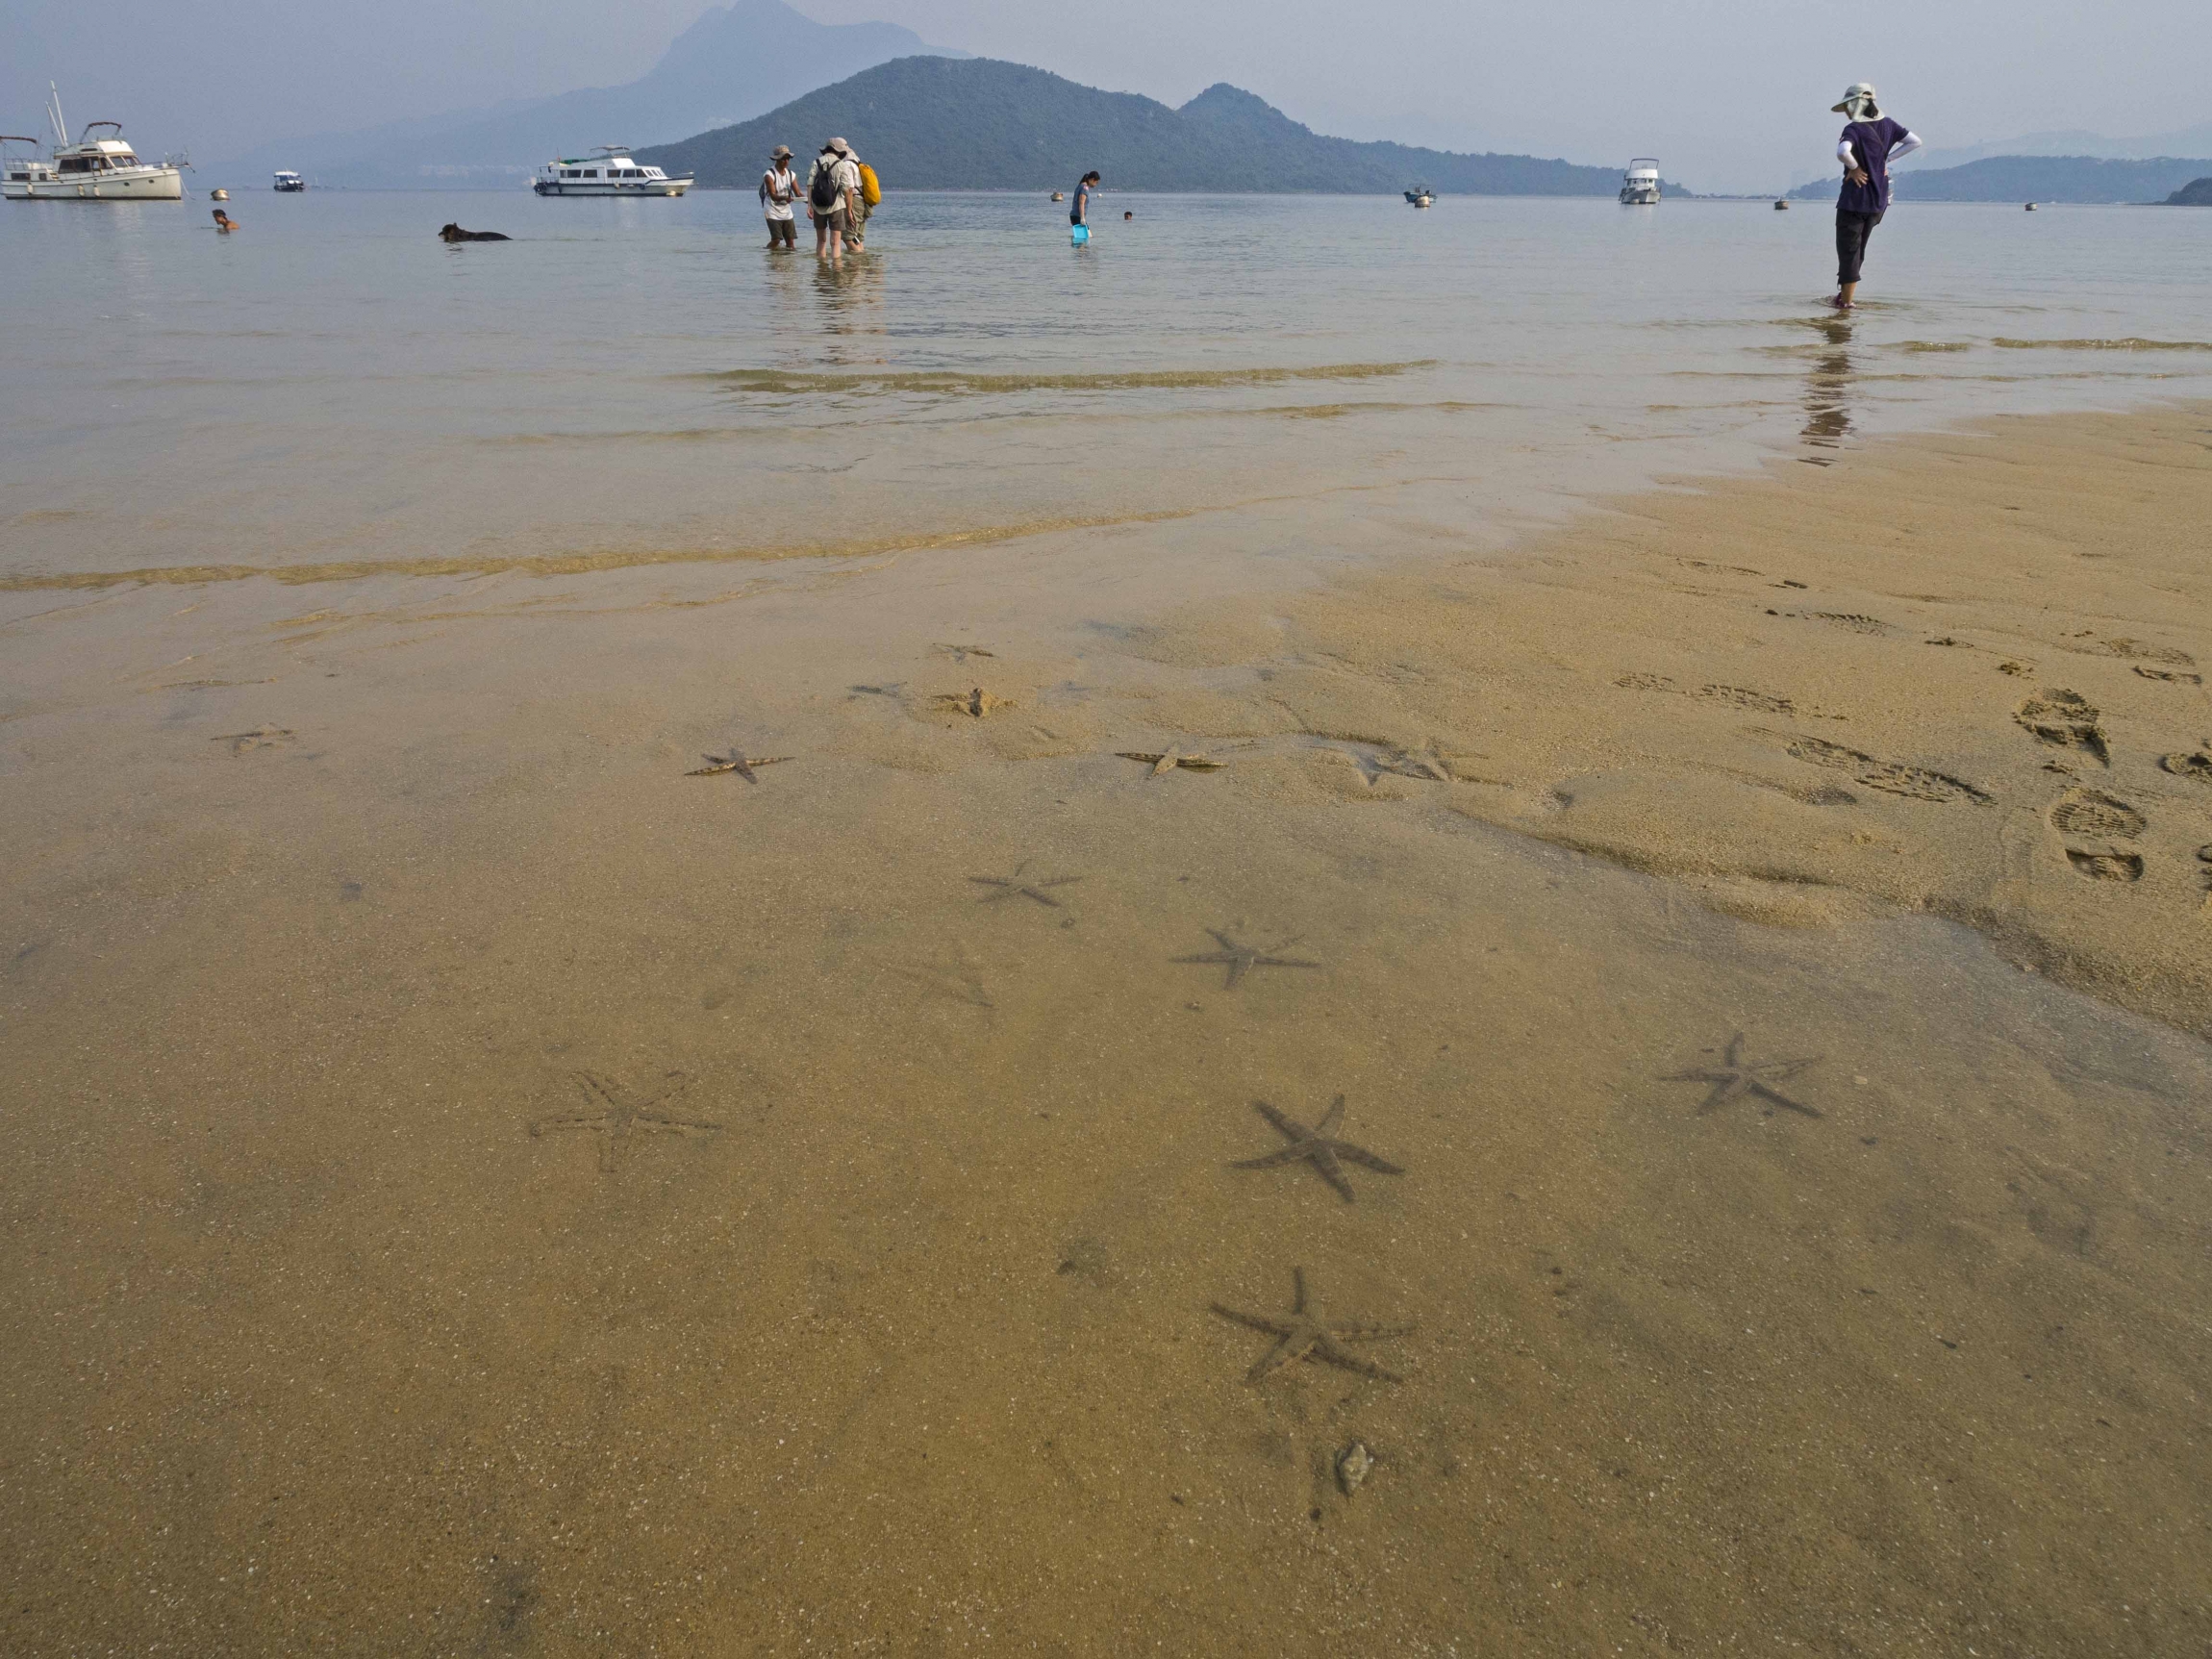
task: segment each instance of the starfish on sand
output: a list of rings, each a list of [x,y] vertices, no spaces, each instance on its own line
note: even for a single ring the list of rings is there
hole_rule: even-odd
[[[1259,967],[1317,968],[1322,966],[1316,962],[1274,955],[1297,943],[1296,937],[1270,946],[1257,947],[1241,944],[1225,933],[1208,928],[1207,932],[1220,946],[1216,951],[1172,958],[1171,963],[1223,965],[1226,968],[1224,990],[1234,989],[1252,968]]]
[[[1785,1081],[1819,1062],[1821,1056],[1747,1065],[1740,1057],[1745,1035],[1739,1032],[1727,1042],[1719,1066],[1694,1068],[1663,1076],[1658,1080],[1702,1082],[1713,1086],[1698,1109],[1700,1116],[1746,1097],[1755,1097],[1772,1103],[1765,1113],[1770,1116],[1774,1105],[1818,1119],[1823,1114],[1779,1093],[1773,1085]]]
[[[787,756],[747,758],[742,749],[734,747],[727,756],[704,755],[707,766],[686,772],[687,776],[716,775],[734,771],[750,783],[759,783],[754,768],[782,763],[794,758]]]
[[[1200,753],[1186,754],[1151,752],[1118,751],[1119,757],[1146,764],[1154,776],[1164,775],[1177,768],[1205,771],[1224,768],[1230,763]]]
[[[1316,1127],[1307,1128],[1265,1101],[1254,1101],[1254,1109],[1289,1142],[1288,1145],[1259,1157],[1231,1163],[1231,1169],[1269,1169],[1299,1161],[1310,1161],[1320,1175],[1347,1202],[1354,1202],[1354,1192],[1341,1166],[1345,1161],[1386,1174],[1403,1174],[1403,1169],[1364,1148],[1332,1137],[1331,1132],[1345,1114],[1345,1096],[1340,1093]]]
[[[1299,1360],[1317,1360],[1368,1376],[1395,1383],[1402,1378],[1348,1351],[1343,1344],[1400,1338],[1413,1334],[1416,1326],[1324,1322],[1309,1306],[1303,1269],[1294,1267],[1295,1306],[1289,1315],[1271,1318],[1244,1313],[1218,1303],[1211,1304],[1212,1311],[1230,1320],[1279,1339],[1247,1371],[1246,1382],[1256,1384],[1272,1372]]]
[[[1028,861],[1024,861],[1009,878],[968,876],[970,882],[996,890],[986,894],[979,902],[989,904],[1019,896],[1028,898],[1045,907],[1060,908],[1060,901],[1050,896],[1047,890],[1076,883],[1084,878],[1077,875],[1023,882],[1022,877]]]
[[[598,1134],[598,1166],[603,1172],[618,1169],[628,1140],[634,1134],[649,1132],[706,1137],[722,1132],[722,1124],[680,1119],[649,1109],[680,1093],[689,1084],[679,1073],[668,1073],[666,1089],[637,1106],[627,1101],[615,1084],[592,1073],[580,1071],[574,1076],[588,1098],[600,1109],[590,1113],[543,1118],[529,1123],[530,1134],[536,1139],[550,1132],[582,1129]]]

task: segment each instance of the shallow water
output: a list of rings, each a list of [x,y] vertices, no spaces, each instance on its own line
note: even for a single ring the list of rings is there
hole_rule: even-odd
[[[1767,927],[1662,880],[1478,823],[1392,734],[1286,726],[1265,616],[1228,649],[1193,651],[1210,607],[1436,550],[1476,555],[1599,492],[1959,418],[2207,392],[2204,352],[2079,342],[2196,339],[2211,219],[2142,211],[1900,210],[1876,238],[1873,284],[1912,294],[1842,323],[1816,315],[1826,222],[1750,205],[1119,199],[1082,254],[1039,201],[895,197],[861,264],[768,257],[742,197],[642,205],[317,193],[232,204],[244,229],[218,240],[186,209],[0,211],[15,296],[56,327],[9,339],[0,616],[3,1308],[10,1650],[740,1652],[2176,1652],[2205,1641],[2207,1046],[2019,970],[1975,934],[1923,915]],[[1323,1318],[1404,1330],[1355,1345],[1388,1378],[1301,1362],[1246,1381],[1289,1310],[1297,1272]],[[1343,1096],[1340,1135],[1403,1170],[1234,1168],[1283,1144],[1256,1100],[1312,1126]],[[1711,1097],[1736,1033],[1774,1094]],[[447,249],[427,234],[449,217],[525,239]],[[685,772],[738,745],[758,777]],[[1123,752],[1226,760],[1160,775]]]
[[[734,559],[1196,508],[1359,482],[1444,479],[1481,490],[1492,512],[1624,487],[1669,471],[1726,469],[1760,451],[2000,411],[2104,406],[2130,395],[2212,389],[2203,315],[2204,215],[2124,209],[1902,208],[1879,230],[1866,309],[1846,325],[1816,314],[1831,258],[1823,215],[1753,202],[1622,210],[1608,201],[1447,199],[1424,214],[1383,199],[1115,198],[1090,247],[1071,250],[1051,203],[1000,196],[893,196],[866,257],[836,269],[762,251],[752,202],[724,192],[654,203],[547,201],[522,194],[246,193],[232,205],[243,229],[218,237],[195,203],[92,212],[18,203],[0,221],[13,314],[38,321],[0,345],[12,391],[0,427],[0,514],[10,580],[180,566],[500,564],[579,554]],[[516,242],[446,247],[431,234],[446,219],[510,232]]]

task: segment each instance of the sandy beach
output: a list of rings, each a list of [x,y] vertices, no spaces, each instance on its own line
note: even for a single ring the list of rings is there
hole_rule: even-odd
[[[557,572],[18,586],[5,594],[6,1089],[5,1645],[11,1651],[903,1653],[2181,1653],[2211,1638],[2206,1383],[2212,710],[2199,678],[2212,652],[2212,412],[2189,406],[1984,420],[1622,497],[1507,540],[1446,483],[797,564],[607,562]],[[1298,1358],[1257,1377],[1298,1285],[1371,1374]],[[1287,1145],[1257,1101],[1310,1130],[1344,1099],[1330,1132],[1394,1168],[1235,1167]]]

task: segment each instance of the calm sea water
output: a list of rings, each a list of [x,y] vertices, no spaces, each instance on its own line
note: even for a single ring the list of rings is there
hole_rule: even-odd
[[[1061,208],[1031,196],[892,195],[863,256],[836,266],[767,252],[753,199],[725,192],[634,204],[474,193],[239,193],[236,236],[214,234],[206,202],[105,208],[13,203],[0,213],[0,255],[17,325],[1,341],[0,516],[13,578],[162,566],[479,563],[817,544],[827,548],[1195,505],[1341,481],[1451,476],[1491,488],[1493,500],[1618,488],[1672,470],[1738,466],[1759,454],[2000,410],[2046,410],[2212,390],[2203,273],[2212,263],[2212,215],[2138,209],[1909,206],[1876,235],[1862,312],[1846,322],[1822,314],[1833,260],[1823,213],[1767,205],[1447,198],[1424,214],[1389,199],[1107,196],[1090,247],[1070,248]],[[510,233],[513,242],[446,247],[434,235],[445,220]]]

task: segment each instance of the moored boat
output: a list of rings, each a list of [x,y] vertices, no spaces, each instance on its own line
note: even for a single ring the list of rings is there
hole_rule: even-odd
[[[5,179],[5,193],[10,199],[120,200],[182,200],[182,167],[166,160],[158,163],[142,162],[123,137],[119,123],[105,120],[88,123],[77,142],[69,143],[58,93],[50,85],[49,119],[57,136],[49,162],[9,163]]]
[[[1661,198],[1658,163],[1655,158],[1640,157],[1632,159],[1624,174],[1619,196],[1620,202],[1624,205],[1655,205]]]
[[[670,178],[660,166],[641,166],[630,155],[628,146],[603,146],[587,158],[558,159],[540,167],[533,181],[533,190],[540,195],[625,196],[681,196],[693,183],[692,177]]]
[[[1433,204],[1434,192],[1424,185],[1418,185],[1403,191],[1406,202],[1417,208],[1428,208]]]
[[[279,193],[296,193],[305,191],[307,186],[303,176],[294,171],[279,170],[273,174],[273,189]]]

